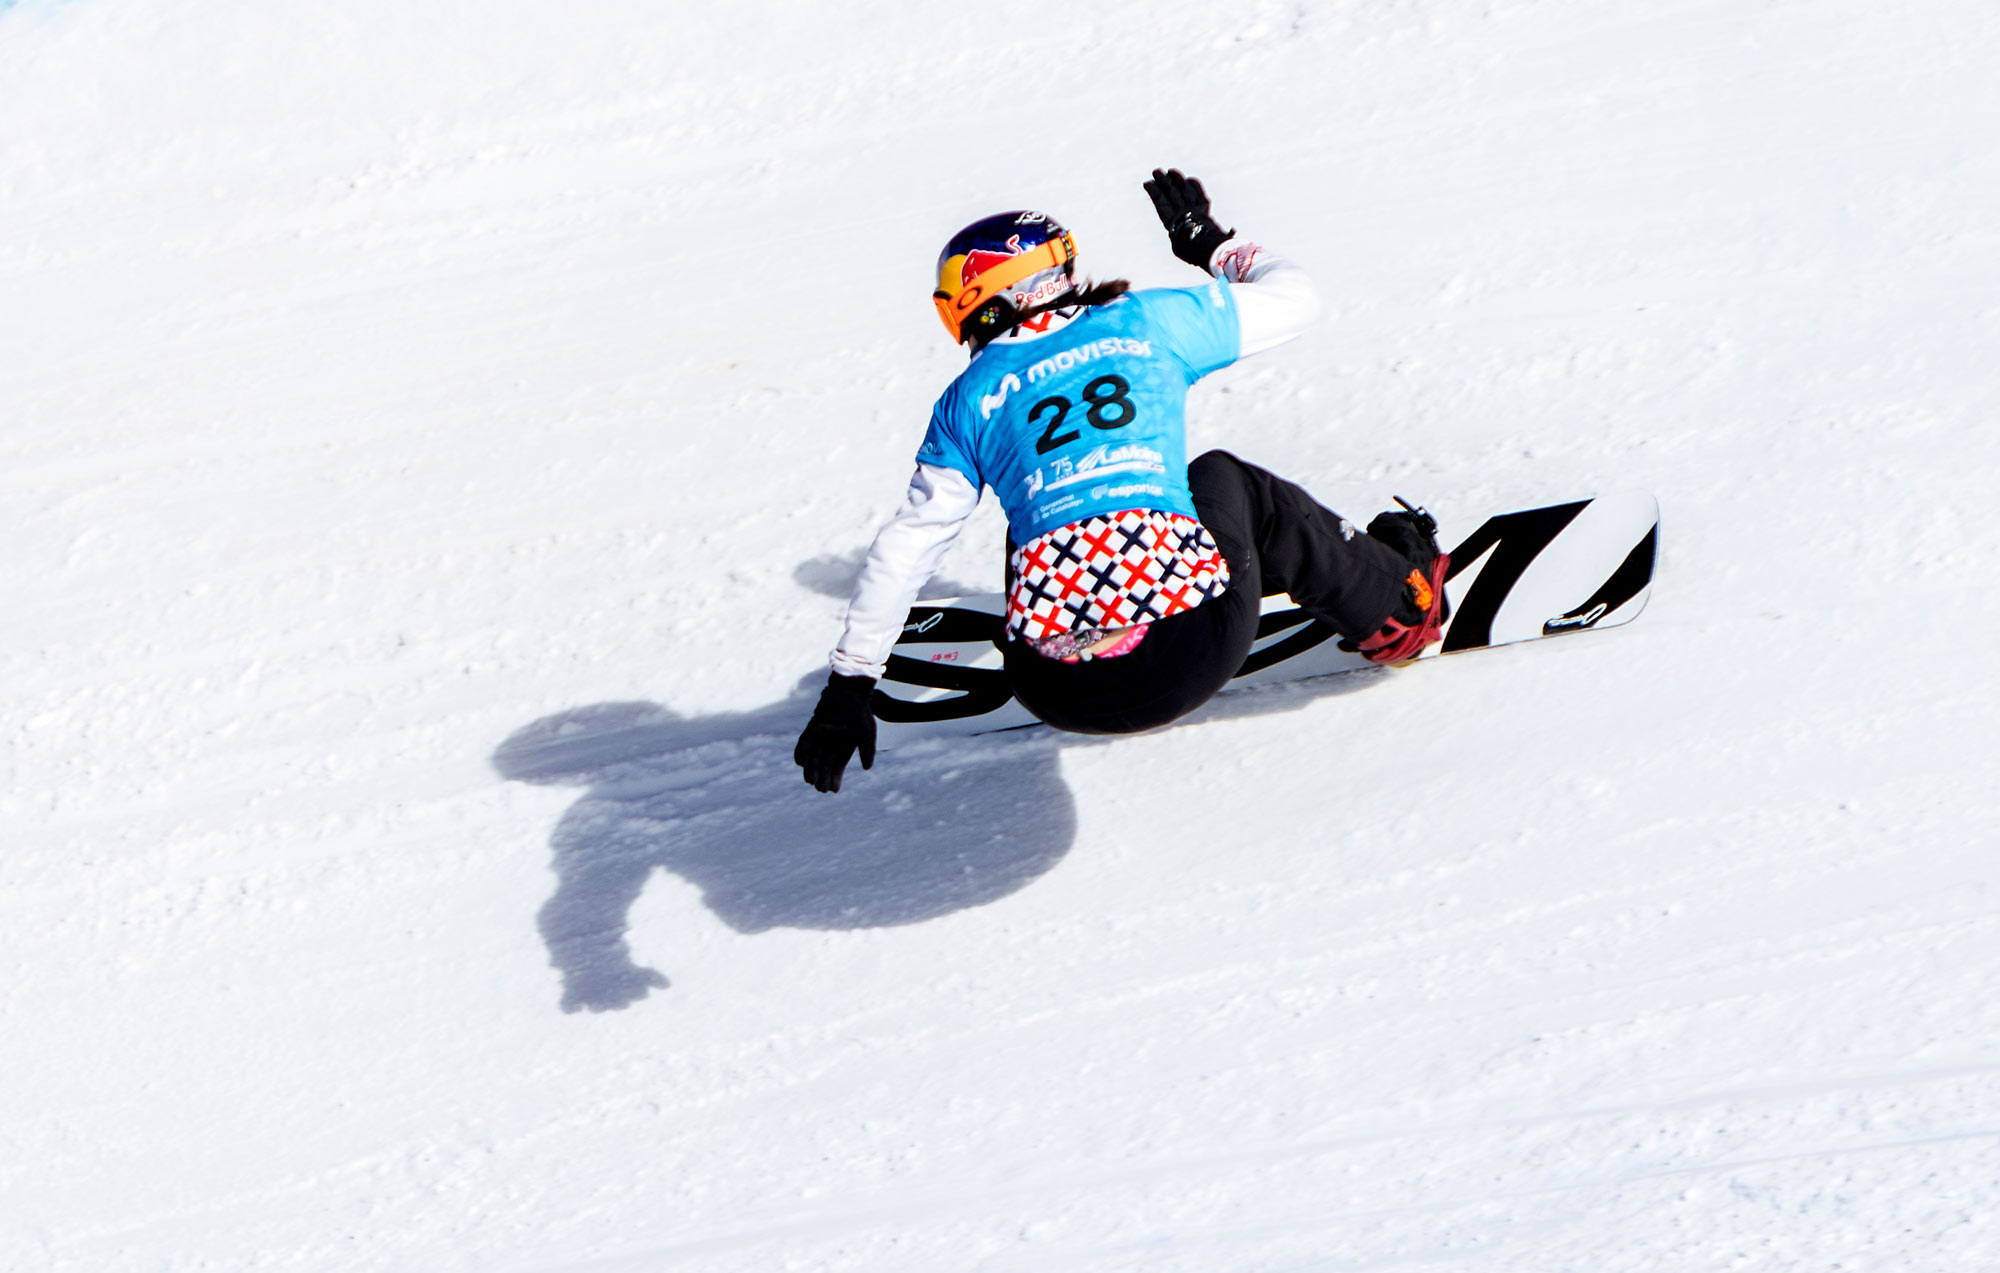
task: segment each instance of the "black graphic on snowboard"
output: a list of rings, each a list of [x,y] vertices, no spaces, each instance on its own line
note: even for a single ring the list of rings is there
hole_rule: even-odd
[[[1442,643],[1425,652],[1424,658],[1622,624],[1638,616],[1649,593],[1657,555],[1657,505],[1652,496],[1633,492],[1490,516],[1453,548],[1446,583],[1452,612]],[[976,733],[1034,723],[1031,715],[1013,701],[1000,665],[1001,595],[991,594],[915,606],[873,701],[885,746],[921,737]],[[1235,679],[1238,684],[1301,679],[1373,666],[1332,644],[1336,632],[1280,597],[1266,599],[1256,644]]]

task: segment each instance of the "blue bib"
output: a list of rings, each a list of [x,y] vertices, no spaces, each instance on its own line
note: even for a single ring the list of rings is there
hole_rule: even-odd
[[[917,458],[922,463],[956,469],[977,487],[990,486],[1003,505],[1014,541],[1020,544],[1087,517],[1131,509],[1159,510],[1196,517],[1188,489],[1184,407],[1187,390],[1197,379],[1235,361],[1241,345],[1235,304],[1228,282],[1217,279],[1197,288],[1142,290],[1088,310],[1047,337],[988,345],[940,396]]]

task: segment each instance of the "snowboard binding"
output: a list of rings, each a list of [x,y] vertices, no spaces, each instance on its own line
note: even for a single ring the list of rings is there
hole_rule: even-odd
[[[1379,513],[1368,525],[1366,534],[1402,555],[1413,567],[1404,582],[1403,599],[1377,631],[1356,641],[1342,640],[1340,647],[1376,663],[1389,664],[1410,660],[1442,638],[1442,627],[1449,617],[1449,602],[1443,585],[1450,555],[1440,550],[1436,537],[1437,523],[1427,510],[1395,496],[1401,510]]]

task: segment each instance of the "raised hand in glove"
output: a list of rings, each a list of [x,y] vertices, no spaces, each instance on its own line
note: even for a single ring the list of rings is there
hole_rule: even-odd
[[[1216,249],[1234,234],[1234,230],[1222,230],[1210,216],[1208,199],[1199,180],[1185,176],[1178,169],[1156,170],[1144,185],[1169,236],[1173,253],[1180,259],[1205,271]]]
[[[795,747],[794,758],[804,772],[804,780],[823,793],[839,792],[846,765],[859,748],[863,769],[871,769],[876,749],[876,723],[870,703],[876,679],[835,673],[830,673],[829,681]]]

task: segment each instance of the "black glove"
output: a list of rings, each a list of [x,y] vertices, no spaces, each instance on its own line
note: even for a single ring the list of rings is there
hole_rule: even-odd
[[[822,793],[839,792],[844,769],[858,747],[863,769],[872,769],[876,746],[876,722],[870,703],[876,680],[869,677],[844,675],[833,672],[808,723],[795,746],[794,759],[804,772],[804,779]]]
[[[1169,236],[1173,253],[1180,259],[1205,271],[1216,249],[1236,232],[1221,229],[1209,215],[1209,201],[1199,180],[1187,177],[1177,169],[1156,170],[1144,185]]]

